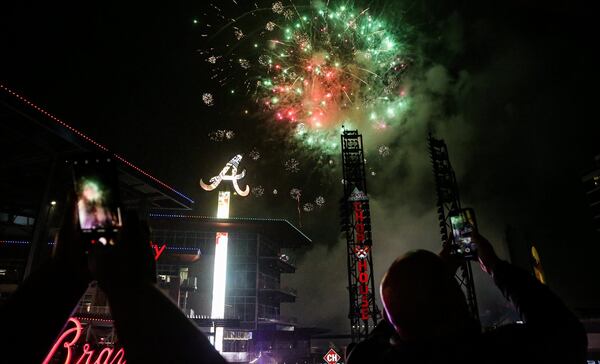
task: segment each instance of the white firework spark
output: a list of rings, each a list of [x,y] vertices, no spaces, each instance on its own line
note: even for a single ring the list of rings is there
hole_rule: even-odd
[[[387,146],[383,145],[378,148],[378,153],[379,151],[380,156],[385,157],[389,156],[390,154],[390,148]]]
[[[306,212],[310,212],[314,210],[314,204],[310,203],[305,203],[303,206],[303,210]]]
[[[212,94],[210,93],[205,93],[202,95],[202,99],[204,103],[208,106],[213,106],[214,104],[214,99]]]
[[[208,136],[210,140],[216,142],[220,142],[226,139],[229,140],[233,139],[235,136],[235,132],[231,130],[224,130],[218,129],[220,130],[216,130],[209,133]]]
[[[290,197],[295,200],[298,200],[300,198],[301,194],[302,191],[300,189],[296,188],[292,188],[290,191]]]
[[[263,66],[269,66],[271,62],[271,58],[269,56],[265,55],[260,55],[258,59],[259,64],[260,64]]]
[[[260,152],[255,149],[253,149],[253,150],[249,152],[249,156],[251,159],[256,161],[257,160],[261,158]]]
[[[278,1],[272,4],[272,11],[277,14],[279,14],[283,13],[284,9],[284,8],[283,4],[279,1]]]
[[[319,207],[323,207],[325,204],[325,200],[323,196],[318,196],[315,200],[315,204]]]
[[[299,166],[299,162],[296,159],[292,158],[288,160],[284,163],[285,170],[286,169],[289,173],[298,173],[300,170]]]
[[[275,28],[276,24],[274,22],[270,21],[266,23],[265,28],[268,31],[273,31]]]
[[[244,34],[242,30],[236,27],[234,27],[234,34],[237,40],[241,40],[244,36]]]
[[[252,187],[251,192],[255,197],[262,197],[264,194],[264,190],[263,186],[259,185],[258,186]]]
[[[286,9],[283,13],[285,19],[290,20],[294,17],[295,13],[290,9]]]
[[[250,63],[247,59],[241,58],[238,60],[240,65],[243,69],[249,69],[250,67]]]

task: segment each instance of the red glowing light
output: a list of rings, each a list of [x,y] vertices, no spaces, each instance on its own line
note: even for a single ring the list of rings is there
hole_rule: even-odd
[[[158,244],[152,244],[153,249],[154,251],[154,255],[155,261],[157,261],[166,248],[166,244],[163,244],[159,249]]]

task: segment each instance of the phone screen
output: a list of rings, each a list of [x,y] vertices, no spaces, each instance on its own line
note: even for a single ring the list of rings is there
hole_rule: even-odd
[[[475,215],[472,209],[463,209],[458,214],[450,216],[450,220],[455,244],[455,250],[457,254],[467,257],[472,257],[476,256],[476,251],[474,243],[472,241],[472,234],[476,229]]]
[[[108,243],[115,244],[111,236],[118,231],[122,224],[120,202],[118,196],[118,185],[115,166],[113,160],[108,156],[90,156],[77,159],[72,162],[76,194],[79,223],[82,233],[98,233],[98,241],[104,245]],[[92,239],[92,243],[97,241]]]

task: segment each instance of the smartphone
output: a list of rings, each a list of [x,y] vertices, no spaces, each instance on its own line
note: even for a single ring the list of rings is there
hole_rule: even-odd
[[[477,231],[476,221],[474,212],[472,208],[467,208],[458,211],[450,215],[450,221],[454,240],[453,249],[453,253],[469,259],[473,259],[477,257],[476,245],[472,241],[472,234]]]
[[[115,162],[109,154],[83,154],[69,161],[72,167],[77,207],[78,220],[80,230],[88,239],[91,244],[98,244],[106,246],[116,245],[116,235],[122,227],[121,204],[119,197],[118,183]]]

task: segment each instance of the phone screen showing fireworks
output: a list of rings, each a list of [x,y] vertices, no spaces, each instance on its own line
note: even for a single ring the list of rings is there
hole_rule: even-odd
[[[114,162],[110,156],[100,155],[102,156],[87,156],[72,161],[75,188],[76,192],[78,218],[81,231],[92,235],[91,244],[115,245],[115,235],[122,226],[121,209],[118,194],[118,182]]]
[[[457,214],[450,215],[450,219],[454,240],[454,253],[468,258],[474,258],[477,256],[476,251],[476,247],[472,240],[472,234],[477,230],[474,212],[471,208],[460,210]]]

